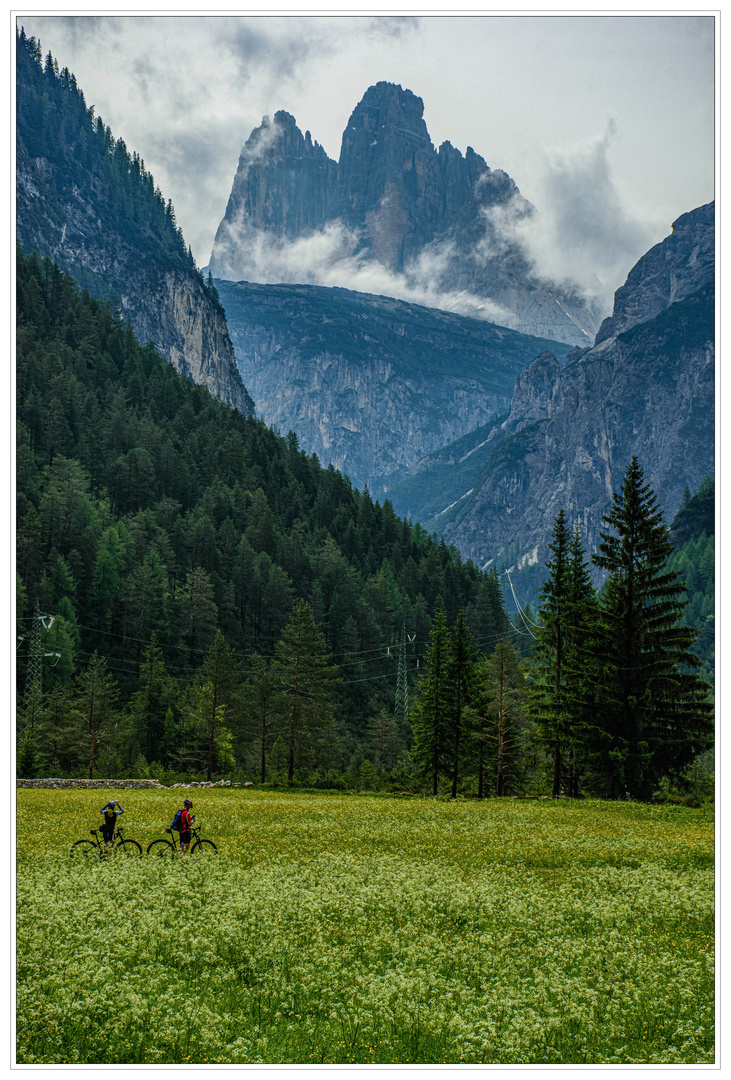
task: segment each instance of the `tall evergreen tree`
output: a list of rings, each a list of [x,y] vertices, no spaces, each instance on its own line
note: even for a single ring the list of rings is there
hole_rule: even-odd
[[[154,631],[148,646],[144,649],[143,658],[139,668],[139,687],[129,699],[130,723],[128,755],[131,763],[140,752],[149,762],[158,761],[164,756],[165,717],[176,696],[176,687],[167,672],[162,651]]]
[[[466,623],[464,612],[460,611],[450,635],[448,650],[448,678],[450,695],[452,758],[452,782],[451,797],[455,800],[457,793],[459,772],[465,756],[465,745],[463,738],[465,711],[468,707],[472,693],[476,655],[470,631]],[[473,749],[468,742],[468,748]]]
[[[567,605],[567,619],[564,643],[565,699],[567,722],[565,743],[568,753],[565,781],[569,796],[576,798],[580,795],[580,777],[587,760],[587,750],[593,735],[596,711],[595,697],[598,680],[595,647],[597,636],[598,603],[578,528],[575,526],[568,549]]]
[[[211,780],[214,769],[224,771],[232,767],[232,727],[239,721],[240,707],[239,666],[233,651],[227,644],[221,632],[217,631],[213,642],[200,668],[197,672],[184,711],[194,723],[199,737],[201,759],[205,769],[207,780]]]
[[[686,588],[665,565],[672,548],[657,500],[634,456],[626,471],[620,493],[614,493],[611,508],[604,521],[614,531],[602,534],[598,553],[592,561],[608,574],[601,598],[603,673],[600,720],[605,737],[600,759],[613,797],[628,793],[633,799],[648,800],[662,776],[679,774],[712,740],[712,707],[707,698],[710,687],[691,670],[701,663],[689,650],[698,632],[681,623],[686,602]]]
[[[250,717],[247,734],[252,736],[258,759],[260,782],[265,783],[267,775],[268,753],[281,728],[285,699],[279,689],[278,678],[271,665],[263,656],[255,655],[252,658],[252,670],[250,678],[244,689],[247,716]]]
[[[549,549],[552,554],[547,564],[548,577],[539,591],[538,629],[534,648],[539,676],[533,695],[533,710],[544,741],[550,753],[552,765],[552,795],[557,798],[561,789],[562,747],[567,727],[566,676],[565,657],[569,615],[569,546],[570,536],[564,512],[561,508],[555,522]]]
[[[478,761],[478,798],[484,798],[483,771],[486,757],[492,763],[494,780],[493,791],[497,798],[517,790],[522,770],[523,733],[522,728],[527,695],[525,681],[526,661],[521,661],[511,642],[501,641],[490,656],[480,661],[475,678],[476,691],[472,713],[472,734],[482,749]]]
[[[429,642],[426,651],[425,669],[416,686],[414,712],[414,742],[412,757],[421,776],[431,778],[432,794],[438,794],[439,775],[451,776],[453,762],[451,732],[449,677],[449,638],[446,613],[442,598],[438,597],[433,618]]]
[[[284,735],[287,751],[288,783],[293,783],[296,760],[316,730],[331,726],[333,718],[333,692],[338,681],[337,668],[331,661],[323,635],[313,618],[312,610],[304,599],[299,599],[277,645],[274,669],[277,675],[279,692],[284,695]]]
[[[85,669],[76,678],[75,710],[78,719],[82,743],[85,747],[88,755],[88,778],[93,779],[96,759],[103,741],[108,740],[113,733],[113,728],[117,719],[116,704],[118,696],[118,690],[115,680],[108,671],[106,658],[95,651]]]

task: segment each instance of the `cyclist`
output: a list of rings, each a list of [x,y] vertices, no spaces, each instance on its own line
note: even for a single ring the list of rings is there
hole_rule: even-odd
[[[114,842],[114,835],[117,822],[117,817],[124,812],[117,800],[111,800],[101,809],[102,819],[102,823],[101,830],[103,838],[109,847],[112,847]]]
[[[190,845],[192,824],[194,818],[189,811],[193,805],[191,799],[185,799],[180,813],[179,826],[180,850],[182,855],[187,853]]]

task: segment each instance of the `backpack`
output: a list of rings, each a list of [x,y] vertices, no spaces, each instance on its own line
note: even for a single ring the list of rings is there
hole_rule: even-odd
[[[183,809],[179,809],[176,813],[172,822],[171,823],[170,828],[176,831],[180,831],[180,821],[182,810]]]

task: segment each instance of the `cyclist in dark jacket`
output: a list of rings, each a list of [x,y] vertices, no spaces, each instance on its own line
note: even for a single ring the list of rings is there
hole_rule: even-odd
[[[102,819],[101,831],[104,840],[109,847],[113,846],[115,830],[118,816],[124,812],[117,800],[111,800],[101,809]]]

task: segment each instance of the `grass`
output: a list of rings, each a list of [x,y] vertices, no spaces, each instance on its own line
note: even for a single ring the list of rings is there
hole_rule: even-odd
[[[37,1064],[82,1063],[713,1063],[713,822],[699,811],[632,804],[493,801],[481,803],[225,790],[193,792],[197,822],[222,853],[213,864],[194,860],[80,861],[68,859],[68,848],[95,825],[103,798],[97,791],[18,790],[17,971],[18,1062]],[[171,792],[142,790],[120,793],[127,834],[145,845],[162,833],[178,804]]]

